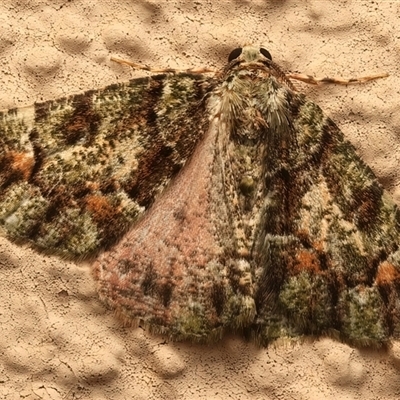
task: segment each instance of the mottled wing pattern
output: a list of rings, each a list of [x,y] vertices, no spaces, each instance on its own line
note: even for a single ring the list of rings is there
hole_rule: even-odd
[[[235,52],[207,101],[207,112],[211,124],[189,162],[170,188],[163,193],[146,216],[116,246],[100,256],[95,265],[100,294],[126,321],[140,321],[155,331],[164,333],[175,339],[209,340],[220,336],[226,330],[240,331],[265,346],[276,338],[306,335],[329,335],[357,345],[381,345],[398,336],[399,324],[399,210],[383,191],[370,169],[364,164],[333,122],[325,116],[319,107],[294,91],[293,87],[265,50],[248,47]]]
[[[206,134],[187,164],[173,183],[159,198],[142,220],[130,230],[118,244],[100,256],[94,266],[99,282],[100,296],[117,311],[125,322],[139,321],[153,331],[167,334],[174,339],[209,340],[220,338],[225,330],[229,328],[236,330],[252,322],[255,313],[250,265],[246,259],[238,257],[230,207],[231,199],[223,181],[222,155],[216,148],[216,140],[225,134],[219,131],[218,121],[212,121]]]
[[[298,95],[287,94],[292,112],[291,127],[293,134],[290,146],[275,144],[274,149],[280,153],[278,158],[274,155],[265,157],[266,165],[271,165],[266,172],[266,202],[263,221],[254,244],[253,253],[255,258],[256,280],[255,298],[257,310],[253,335],[262,343],[268,343],[272,339],[284,336],[294,337],[303,334],[330,335],[359,346],[384,344],[392,337],[398,337],[400,326],[400,303],[399,299],[400,279],[400,214],[398,208],[382,189],[372,172],[357,155],[352,145],[344,139],[342,133],[317,105]]]
[[[116,242],[124,233],[153,202],[155,198],[183,166],[204,133],[205,122],[203,98],[210,85],[208,78],[197,75],[178,74],[148,77],[61,99],[38,104],[32,107],[11,110],[0,114],[0,223],[10,238],[28,240],[41,249],[71,257],[85,257]]]
[[[329,335],[359,346],[385,344],[393,337],[399,337],[400,298],[400,213],[337,127],[316,105],[297,92],[267,51],[248,46],[232,52],[227,66],[213,78],[192,74],[159,75],[17,110],[0,114],[0,222],[10,238],[28,240],[40,248],[76,258],[92,255],[102,249],[93,265],[100,295],[127,323],[140,324],[174,339],[207,341],[219,338],[227,331],[239,331],[264,346],[278,338],[290,338],[306,335]]]

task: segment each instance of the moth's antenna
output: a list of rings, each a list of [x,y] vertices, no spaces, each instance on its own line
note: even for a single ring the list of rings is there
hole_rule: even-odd
[[[285,75],[287,78],[292,79],[298,80],[304,82],[308,84],[316,85],[331,84],[338,84],[342,85],[357,84],[366,82],[374,80],[388,77],[390,75],[387,73],[378,74],[354,78],[345,79],[343,78],[328,78],[330,77],[318,78],[312,76],[304,74],[289,73]]]
[[[130,66],[136,69],[143,70],[156,73],[191,73],[195,74],[212,73],[216,73],[216,70],[208,68],[194,68],[184,69],[162,68],[159,69],[155,68],[151,68],[151,67],[139,64],[126,60],[115,57],[110,57],[111,61]]]

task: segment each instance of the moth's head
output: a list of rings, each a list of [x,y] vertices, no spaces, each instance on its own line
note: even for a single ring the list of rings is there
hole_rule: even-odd
[[[258,77],[262,76],[267,78],[272,76],[291,90],[295,91],[295,88],[291,82],[286,76],[283,70],[276,63],[272,61],[272,57],[268,50],[262,47],[248,46],[234,49],[230,54],[228,58],[228,63],[222,72],[225,79],[228,75],[235,74],[239,71],[245,71],[249,72],[246,76],[253,76],[257,70]]]
[[[268,50],[262,48],[251,46],[244,46],[246,47],[238,48],[234,49],[230,54],[228,58],[228,63],[237,63],[241,62],[245,63],[260,62],[265,62],[272,61],[272,57]]]

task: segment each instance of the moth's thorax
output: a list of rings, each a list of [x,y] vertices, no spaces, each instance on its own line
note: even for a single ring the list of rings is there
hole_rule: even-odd
[[[240,137],[244,140],[259,141],[265,139],[268,132],[283,133],[288,131],[289,122],[288,117],[290,99],[294,93],[289,83],[282,77],[282,73],[277,67],[271,66],[258,60],[251,62],[240,62],[227,70],[221,84],[215,89],[210,97],[209,107],[211,118],[217,116],[226,127],[230,137]]]
[[[216,148],[217,158],[222,161],[221,177],[225,193],[224,198],[232,200],[226,206],[231,217],[238,255],[254,257],[254,243],[260,231],[262,222],[260,218],[263,209],[267,191],[265,182],[267,159],[271,156],[270,148],[271,144],[275,149],[274,156],[278,160],[280,150],[285,151],[291,124],[290,103],[294,93],[283,77],[284,76],[278,66],[261,54],[259,49],[251,47],[244,49],[239,57],[231,61],[219,86],[214,89],[209,101],[211,118],[217,120],[218,131]]]

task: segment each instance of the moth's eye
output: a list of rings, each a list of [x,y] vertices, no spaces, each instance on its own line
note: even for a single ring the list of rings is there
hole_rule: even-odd
[[[231,52],[228,58],[228,62],[230,62],[235,59],[239,57],[242,52],[242,48],[237,48],[232,51]]]
[[[268,59],[272,61],[272,57],[268,50],[264,49],[265,48],[260,48],[260,53],[266,57]]]

